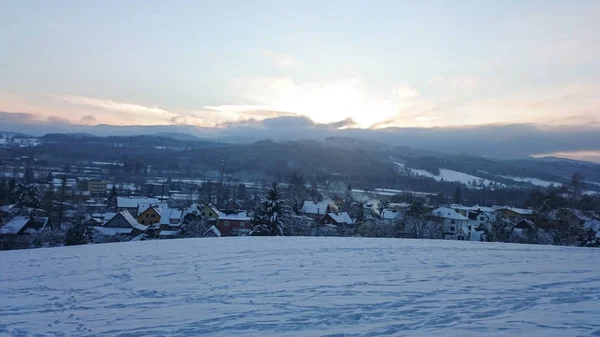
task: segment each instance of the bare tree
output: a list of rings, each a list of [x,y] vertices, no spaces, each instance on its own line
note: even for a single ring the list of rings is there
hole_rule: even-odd
[[[437,222],[420,217],[414,217],[408,216],[403,220],[404,226],[404,231],[409,235],[415,238],[420,239],[437,239],[442,238],[442,231],[441,224]]]

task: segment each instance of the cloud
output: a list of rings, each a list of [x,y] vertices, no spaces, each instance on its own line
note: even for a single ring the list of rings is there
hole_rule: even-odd
[[[289,55],[282,54],[276,53],[270,50],[261,50],[261,54],[270,60],[272,63],[281,68],[293,69],[297,69],[302,67],[302,63],[300,61]]]
[[[58,116],[50,115],[52,116],[48,116],[46,119],[49,123],[60,124],[70,124],[69,120],[66,119]]]
[[[121,102],[110,100],[105,100],[94,98],[78,96],[53,96],[57,98],[73,104],[90,106],[112,111],[143,114],[149,114],[163,117],[166,115],[172,115],[172,113],[155,106],[151,107],[135,104]]]
[[[86,115],[81,118],[82,123],[83,122],[95,122],[96,120],[96,118],[92,115]]]
[[[478,89],[481,81],[480,77],[471,75],[467,75],[463,76],[453,77],[436,76],[432,77],[428,82],[429,86],[444,90],[451,91],[467,92],[471,92]]]

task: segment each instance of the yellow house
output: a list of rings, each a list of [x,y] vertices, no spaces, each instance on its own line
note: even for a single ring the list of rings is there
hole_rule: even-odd
[[[201,215],[211,221],[217,221],[220,213],[218,209],[214,206],[210,204],[206,206],[201,210]]]
[[[148,226],[153,225],[160,222],[161,217],[161,213],[160,209],[153,207],[149,207],[144,211],[138,215],[137,219],[140,224]]]

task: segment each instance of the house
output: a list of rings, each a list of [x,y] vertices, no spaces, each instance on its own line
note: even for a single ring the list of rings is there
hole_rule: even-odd
[[[466,226],[464,226],[460,227],[456,233],[454,234],[453,239],[463,241],[483,241],[484,236],[484,232],[476,230],[475,228],[470,225]]]
[[[221,234],[219,230],[213,225],[203,234],[203,237],[221,237]]]
[[[211,204],[206,205],[201,211],[201,215],[207,219],[211,222],[216,223],[218,218],[219,218],[220,211],[214,206]]]
[[[524,219],[529,218],[533,215],[533,211],[529,209],[523,209],[511,207],[501,207],[496,210],[497,218],[504,219],[512,221],[514,224]]]
[[[162,214],[162,210],[157,206],[159,205],[150,205],[152,206],[148,207],[137,216],[137,222],[143,225],[150,226],[151,226],[161,221]]]
[[[392,210],[390,209],[383,209],[380,216],[382,220],[389,221],[402,220],[403,217],[401,212]]]
[[[117,197],[117,211],[119,212],[127,210],[131,216],[135,216],[134,217],[138,215],[138,208],[140,204],[158,204],[159,200],[155,198],[137,197]]]
[[[126,210],[125,210],[118,213],[112,218],[106,222],[104,226],[97,226],[93,228],[101,234],[107,236],[122,235],[126,235],[134,237],[146,232],[149,227],[138,223],[138,221]]]
[[[332,200],[325,200],[320,202],[310,201],[304,201],[302,208],[302,212],[306,215],[317,221],[326,214],[338,208],[335,205]]]
[[[0,250],[21,249],[29,248],[35,234],[48,230],[51,230],[51,226],[49,218],[45,217],[16,216],[0,227]]]
[[[158,236],[161,238],[178,236],[181,232],[181,227],[182,211],[174,209],[167,208],[162,210],[162,214],[159,224],[154,226],[155,230],[157,226],[158,232]]]
[[[531,220],[527,219],[523,219],[514,225],[511,234],[511,241],[515,242],[528,243],[533,243],[537,242],[537,228],[535,224]]]
[[[465,216],[457,212],[453,209],[448,207],[440,207],[436,209],[429,213],[429,217],[442,223],[445,237],[454,237],[458,230],[464,226],[468,226],[468,221],[469,219]]]
[[[493,213],[477,209],[476,210],[472,209],[472,210],[467,211],[468,225],[474,228],[479,228],[484,227],[490,230],[492,226],[493,222],[495,222],[496,217]]]
[[[223,236],[240,236],[247,235],[251,230],[250,222],[251,218],[248,216],[246,211],[240,210],[235,211],[219,212],[218,219],[216,220],[217,224],[216,227]]]
[[[324,225],[333,225],[338,226],[342,225],[345,226],[349,226],[354,224],[354,222],[351,218],[347,212],[340,212],[336,213],[330,212],[326,214],[325,214],[323,218],[321,219],[320,223]]]

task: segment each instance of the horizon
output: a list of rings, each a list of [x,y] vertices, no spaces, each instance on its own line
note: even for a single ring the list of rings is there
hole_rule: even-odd
[[[216,4],[185,2],[180,3],[95,1],[77,5],[67,1],[46,2],[24,1],[5,3],[0,18],[8,28],[0,33],[0,43],[9,47],[0,56],[0,123],[19,131],[86,130],[113,126],[185,128],[192,136],[204,133],[215,135],[236,133],[237,138],[255,139],[256,127],[281,136],[305,133],[307,128],[334,133],[368,134],[368,138],[401,145],[398,140],[390,140],[389,130],[399,130],[413,134],[423,131],[431,138],[443,143],[435,133],[448,134],[463,128],[474,134],[473,143],[486,142],[485,130],[504,128],[503,137],[509,140],[525,130],[537,135],[526,140],[527,155],[549,154],[572,159],[590,158],[600,162],[600,142],[594,135],[600,128],[600,39],[594,32],[600,30],[600,3],[592,1],[564,2],[464,2],[460,5],[433,1],[418,3],[384,1],[373,6],[365,2],[291,2],[261,1],[246,5],[229,1]],[[493,151],[491,145],[483,149],[465,149],[470,152]],[[285,123],[286,133],[271,130]],[[549,141],[537,134],[564,142]],[[240,135],[245,130],[252,135]]]

